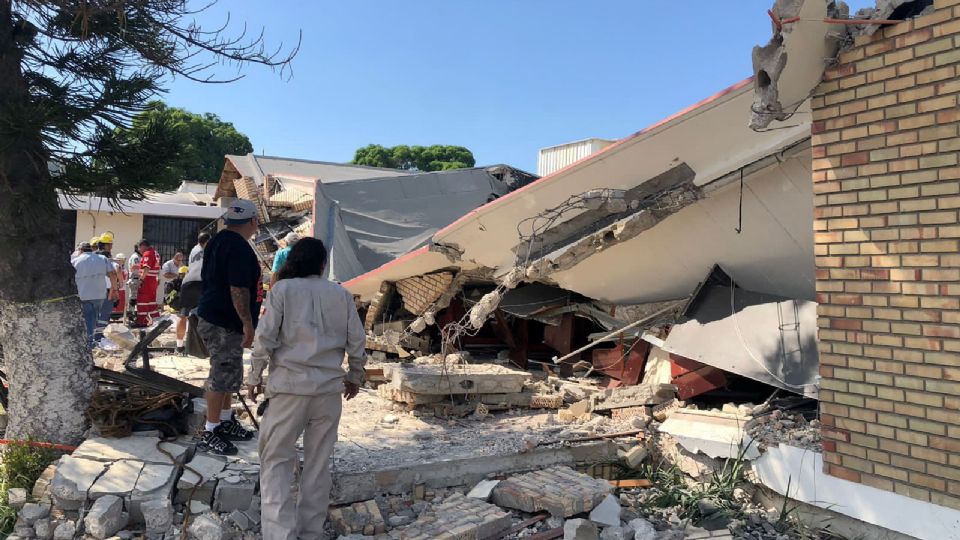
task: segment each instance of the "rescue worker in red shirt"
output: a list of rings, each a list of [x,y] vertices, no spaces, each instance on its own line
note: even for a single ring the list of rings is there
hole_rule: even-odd
[[[136,300],[137,306],[137,313],[134,327],[145,327],[150,325],[154,319],[159,318],[159,308],[157,296],[159,285],[159,276],[161,264],[159,255],[145,238],[138,244],[141,255],[139,272],[140,276],[140,285]]]

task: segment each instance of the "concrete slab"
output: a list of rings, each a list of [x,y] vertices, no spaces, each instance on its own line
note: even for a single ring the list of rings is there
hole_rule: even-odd
[[[379,494],[402,494],[410,491],[411,486],[421,483],[430,488],[439,488],[473,484],[485,479],[491,473],[509,473],[559,465],[572,465],[580,463],[592,463],[617,459],[617,445],[611,442],[605,441],[560,448],[540,448],[524,453],[506,454],[442,460],[418,464],[407,464],[387,469],[357,472],[335,473],[331,504],[339,505],[372,499]]]
[[[51,486],[54,501],[59,508],[69,511],[77,510],[86,502],[88,492],[97,480],[106,470],[108,464],[100,461],[79,458],[72,456],[63,456],[58,465]]]
[[[560,466],[511,477],[503,481],[493,491],[493,502],[499,506],[517,509],[530,513],[546,510],[556,517],[570,517],[577,514],[590,511],[603,500],[612,490],[609,483],[575,471],[568,467]]]
[[[521,392],[525,383],[530,377],[529,373],[492,364],[466,364],[446,366],[432,365],[384,364],[384,373],[391,381],[390,386],[404,392],[429,395],[468,394],[508,394]]]
[[[85,441],[72,453],[73,457],[108,462],[123,460],[137,460],[147,463],[165,464],[182,463],[187,452],[187,447],[170,443],[161,443],[159,439],[147,437],[127,437],[118,439],[102,438],[93,438]],[[159,450],[164,449],[170,456]]]
[[[681,446],[693,453],[702,453],[713,458],[736,458],[742,453],[745,459],[752,460],[761,456],[756,444],[744,445],[745,426],[749,418],[729,413],[680,409],[676,411],[660,426],[659,431],[673,436]]]
[[[171,465],[155,464],[147,464],[143,468],[129,500],[130,523],[140,524],[144,523],[144,516],[141,509],[141,504],[147,501],[169,499],[171,498],[176,479],[177,468]]]
[[[109,465],[105,473],[96,481],[88,492],[89,500],[95,500],[107,495],[113,495],[124,499],[128,498],[134,489],[144,465],[142,461],[120,460]]]
[[[601,395],[594,397],[599,401],[593,406],[592,411],[608,410],[631,407],[635,407],[660,404],[674,397],[678,387],[668,384],[642,384],[631,386],[625,386],[607,390]]]

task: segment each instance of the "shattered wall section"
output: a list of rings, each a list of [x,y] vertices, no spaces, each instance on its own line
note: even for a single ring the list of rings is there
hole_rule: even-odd
[[[414,277],[397,282],[396,287],[403,300],[405,310],[415,315],[421,315],[446,291],[453,281],[453,274],[448,272],[437,273]]]
[[[813,99],[812,162],[815,202],[815,237],[821,388],[821,415],[825,468],[829,475],[960,510],[960,368],[960,169],[958,163],[960,120],[960,53],[960,0],[936,0],[934,13],[884,28],[841,55],[842,62],[827,72]]]

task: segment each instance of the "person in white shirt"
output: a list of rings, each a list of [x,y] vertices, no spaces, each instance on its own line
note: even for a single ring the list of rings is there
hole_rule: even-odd
[[[180,303],[179,318],[176,328],[176,353],[185,354],[184,344],[190,312],[197,307],[203,288],[201,274],[203,263],[204,249],[211,237],[209,233],[201,233],[198,237],[198,244],[191,249],[187,262],[188,270],[182,282],[180,293]]]
[[[93,247],[88,243],[84,243],[81,248],[82,254],[73,259],[72,263],[75,269],[75,276],[88,343],[91,349],[94,345],[94,332],[100,312],[106,298],[117,298],[117,290],[113,285],[116,281],[116,273],[112,261],[93,252]],[[110,283],[109,291],[105,285],[108,279]]]
[[[168,285],[177,278],[180,266],[183,264],[183,253],[178,251],[174,255],[173,259],[167,261],[161,266],[158,290],[158,298],[162,298],[161,303],[165,302],[166,297],[169,292]]]
[[[329,463],[336,439],[342,406],[341,395],[348,400],[357,395],[365,374],[365,332],[350,292],[323,277],[327,256],[322,240],[305,237],[294,245],[269,294],[267,309],[256,331],[250,371],[247,378],[248,394],[253,399],[262,391],[269,402],[262,419],[260,435],[262,532],[265,540],[322,539],[332,485]],[[291,491],[297,459],[297,440],[303,434],[304,459],[297,501]],[[262,373],[269,363],[269,375],[264,389]],[[345,355],[349,369],[345,373],[342,365]]]

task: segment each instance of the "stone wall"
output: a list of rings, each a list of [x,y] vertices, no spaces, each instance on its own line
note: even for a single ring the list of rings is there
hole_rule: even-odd
[[[960,0],[936,0],[934,13],[884,28],[870,37],[860,37],[826,74],[813,99],[812,145],[822,387],[821,404],[825,469],[834,476],[960,510],[960,207],[959,131]]]

